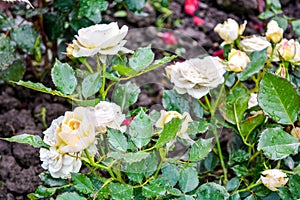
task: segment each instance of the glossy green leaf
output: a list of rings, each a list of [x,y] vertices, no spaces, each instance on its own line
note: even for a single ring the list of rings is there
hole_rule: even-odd
[[[299,191],[300,185],[300,176],[298,175],[293,175],[289,177],[289,181],[288,183],[289,189],[293,197],[293,199],[299,199],[300,197],[300,189]]]
[[[133,76],[137,74],[137,73],[139,73],[134,70],[130,68],[120,64],[117,65],[113,65],[113,67],[111,67],[121,75],[129,76]]]
[[[298,153],[298,149],[300,144],[297,138],[296,138],[284,131],[279,128],[268,128],[262,132],[258,145],[258,150],[263,150],[265,155],[266,156],[270,159],[275,160],[283,159],[292,154],[294,154]]]
[[[266,73],[260,83],[260,87],[258,95],[258,99],[259,105],[263,110],[267,114],[275,121],[281,124],[293,124],[297,117],[299,111],[300,105],[300,99],[298,95],[296,90],[291,83],[287,80],[271,73]]]
[[[123,160],[128,163],[138,162],[143,160],[150,156],[150,153],[144,152],[127,153],[115,152],[112,152],[108,153],[108,156],[111,157],[116,160]]]
[[[143,185],[142,192],[143,196],[148,197],[146,198],[159,197],[164,196],[166,192],[166,189],[163,187],[159,185],[155,184],[149,184],[144,186]]]
[[[17,60],[13,62],[13,63],[9,68],[4,71],[0,71],[0,77],[2,80],[9,81],[18,81],[23,78],[26,69],[25,68],[25,62],[22,60]]]
[[[41,186],[38,186],[38,187],[34,193],[31,193],[26,196],[30,199],[38,199],[50,197],[54,195],[57,189],[58,188],[47,188],[43,186],[39,185]]]
[[[148,72],[153,70],[161,66],[166,63],[170,62],[176,58],[178,57],[175,55],[172,56],[166,56],[161,59],[157,60],[154,61],[153,64],[152,64],[147,68],[143,71],[145,72]]]
[[[110,183],[109,186],[110,192],[111,190],[111,195],[114,200],[131,200],[133,196],[133,188],[129,185],[117,183]]]
[[[2,71],[8,68],[8,66],[12,64],[15,59],[15,43],[10,40],[9,37],[4,34],[1,34],[0,37],[0,71]]]
[[[244,137],[248,137],[256,128],[264,122],[265,118],[266,117],[262,114],[260,114],[253,116],[249,117],[240,124],[240,127],[241,133]]]
[[[104,77],[112,81],[117,82],[119,81],[119,78],[112,73],[106,72],[104,73]]]
[[[237,85],[234,89],[230,91],[226,98],[225,102],[221,105],[221,110],[224,118],[229,122],[235,125],[238,121],[240,123],[242,120],[245,112],[248,108],[248,101],[250,97],[250,93],[248,89],[241,84]]]
[[[240,183],[239,178],[235,177],[231,179],[227,182],[227,183],[225,187],[228,192],[229,192],[233,191],[239,187]]]
[[[229,199],[230,200],[241,200],[241,198],[239,194],[240,193],[235,193],[231,195]]]
[[[194,197],[190,195],[181,195],[180,198],[182,200],[194,200]]]
[[[94,190],[93,185],[91,181],[86,175],[78,173],[71,173],[72,181],[73,179],[74,186],[80,193],[87,194],[93,194],[94,192]]]
[[[185,168],[180,171],[179,180],[179,186],[182,192],[187,193],[185,192],[189,192],[193,190],[197,187],[199,183],[198,174],[196,169],[192,167],[188,167],[186,168]]]
[[[152,123],[150,118],[142,109],[135,117],[132,121],[129,127],[129,134],[132,141],[139,149],[148,144],[151,139],[151,138],[153,131]]]
[[[259,15],[258,18],[262,19],[263,20],[267,19],[274,16],[275,14],[271,11],[268,10],[264,12]]]
[[[124,0],[128,7],[131,11],[138,11],[140,10],[145,6],[146,0]]]
[[[213,147],[212,142],[213,138],[209,138],[211,139],[200,139],[194,144],[192,146],[189,153],[189,160],[193,162],[197,162],[205,158],[209,153],[212,149]]]
[[[294,32],[299,36],[300,36],[300,19],[296,19],[298,20],[291,21],[293,22],[291,23],[293,27]]]
[[[279,187],[278,190],[279,190],[278,195],[279,195],[281,199],[288,200],[293,200],[292,195],[290,191],[287,187]]]
[[[190,135],[195,135],[199,133],[205,133],[208,129],[208,122],[204,120],[200,121],[194,121],[190,123],[189,124],[187,132]]]
[[[179,189],[175,188],[167,188],[167,193],[172,195],[175,196],[181,196],[182,194],[182,193]]]
[[[195,199],[200,200],[208,199],[219,200],[225,200],[229,199],[229,195],[230,196],[224,187],[218,184],[211,182],[201,185],[197,190],[196,192],[197,198]]]
[[[211,171],[215,169],[215,168],[219,162],[219,158],[212,152],[211,153],[210,152],[206,158],[205,157],[204,164],[203,162],[205,168],[207,171]]]
[[[13,26],[14,24],[14,20],[11,18],[6,17],[4,14],[0,13],[0,30],[5,31],[6,31],[10,30]]]
[[[190,107],[189,102],[184,96],[179,94],[174,90],[164,90],[163,96],[162,103],[164,107],[167,111],[176,111],[180,113],[188,112],[190,111]]]
[[[138,48],[136,52],[130,57],[129,62],[129,67],[134,70],[138,72],[139,71],[141,71],[145,69],[153,62],[154,58],[154,54],[152,50],[151,51],[151,46],[147,46],[149,47]]]
[[[58,90],[65,94],[72,94],[74,91],[77,85],[77,80],[75,76],[75,72],[74,71],[70,65],[66,63],[62,63],[58,60],[57,59],[51,71],[51,75],[53,83],[54,83]]]
[[[75,192],[66,192],[62,194],[58,196],[57,196],[56,200],[88,200],[84,197],[83,197],[77,193]]]
[[[126,152],[128,145],[127,139],[123,133],[121,131],[113,129],[108,129],[108,141],[112,147],[120,151],[122,151]]]
[[[177,184],[179,177],[179,173],[178,169],[175,165],[167,163],[163,165],[162,170],[162,176],[167,178],[168,181],[171,186],[175,186]]]
[[[72,0],[55,0],[53,4],[53,7],[65,13],[67,13],[71,11],[76,6],[76,2]]]
[[[83,79],[82,86],[82,95],[86,98],[87,98],[97,93],[100,89],[102,85],[102,80],[100,71],[95,73],[91,74],[87,76]]]
[[[156,144],[156,147],[159,148],[163,146],[168,142],[169,142],[175,137],[177,132],[181,129],[181,125],[182,121],[181,120],[176,118],[177,119],[172,119],[171,121],[164,125],[163,131],[160,133],[159,138]]]
[[[35,31],[31,25],[25,24],[13,30],[11,34],[12,39],[14,40],[20,49],[22,49],[22,51],[26,53],[33,54],[34,46],[38,36],[37,32]]]
[[[138,173],[133,173],[127,172],[127,177],[132,181],[140,184],[142,183],[144,178],[144,174]]]
[[[42,182],[51,187],[54,187],[66,185],[68,184],[68,181],[66,179],[54,178],[51,176],[49,172],[44,172],[40,174],[39,173],[39,178],[40,178]]]
[[[152,175],[157,169],[158,163],[158,159],[155,153],[153,153],[149,156],[148,156],[144,159],[138,162],[134,162],[129,164],[125,166],[124,167],[124,171],[127,173],[133,173],[142,174],[146,177],[148,177]]]
[[[252,76],[256,74],[262,70],[263,68],[267,58],[266,49],[263,50],[259,51],[254,51],[256,52],[251,53],[249,57],[251,61],[248,65],[243,72],[241,72],[237,75],[240,81],[245,81],[248,79]]]
[[[102,11],[106,11],[108,7],[108,2],[105,0],[80,0],[80,5],[79,14],[86,17],[95,23],[97,23],[101,22],[102,18],[101,13]]]
[[[140,89],[136,84],[129,82],[128,82],[124,84],[118,84],[114,90],[112,96],[113,101],[120,106],[122,110],[126,109],[127,108],[136,102],[140,93]]]
[[[230,166],[237,163],[241,163],[248,160],[250,156],[249,152],[244,151],[246,150],[239,149],[235,151],[230,152],[229,159],[228,163]]]
[[[45,143],[44,142],[40,137],[41,136],[26,134],[20,134],[22,135],[17,135],[10,138],[0,138],[2,139],[11,142],[16,142],[30,145],[34,147],[41,148],[49,148],[49,145]]]
[[[239,164],[237,165],[236,165],[232,167],[231,168],[238,178],[239,177],[247,176],[249,172],[249,169],[243,164]]]

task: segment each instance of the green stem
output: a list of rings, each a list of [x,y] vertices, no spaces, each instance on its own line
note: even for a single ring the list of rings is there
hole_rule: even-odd
[[[165,164],[167,151],[165,149],[161,148],[160,147],[159,152],[161,159],[156,171],[154,175],[154,179],[155,178],[157,177],[160,170],[163,164],[164,162]]]
[[[198,100],[198,103],[207,111],[209,111],[208,107],[204,104],[202,102],[199,98]]]
[[[238,193],[245,192],[249,191],[253,188],[260,185],[261,184],[263,184],[259,181],[254,184],[252,184],[246,188],[242,189],[237,191]]]
[[[90,73],[94,73],[93,69],[92,68],[88,62],[87,62],[86,58],[80,58],[79,61],[83,64],[84,64],[87,69],[88,69]]]
[[[204,96],[206,104],[206,105],[212,116],[214,115],[214,113],[211,106],[210,102],[207,96],[207,95]]]

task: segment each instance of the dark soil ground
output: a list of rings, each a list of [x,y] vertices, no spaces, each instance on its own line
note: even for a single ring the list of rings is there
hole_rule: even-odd
[[[0,137],[10,137],[16,135],[25,133],[42,136],[42,132],[45,128],[42,123],[42,119],[41,112],[42,108],[46,108],[46,123],[48,125],[56,118],[72,108],[64,99],[59,98],[36,92],[20,87],[15,87],[4,84],[0,84]],[[244,4],[234,3],[235,6],[221,6],[216,2],[221,2],[220,0],[216,1],[200,1],[200,7],[197,12],[196,15],[204,19],[205,24],[199,27],[194,25],[192,17],[184,14],[183,9],[184,0],[175,0],[170,3],[169,8],[174,12],[173,17],[182,19],[181,26],[176,28],[168,27],[192,38],[210,54],[217,50],[221,41],[213,29],[217,23],[221,23],[225,20],[230,17],[235,19],[241,23],[245,20],[249,21],[244,35],[249,35],[255,33],[259,34],[264,32],[261,26],[265,27],[264,23],[257,19],[258,9],[256,8],[255,1],[238,1],[241,2],[248,2]],[[0,140],[0,200],[18,200],[27,199],[26,195],[36,189],[40,182],[38,174],[44,170],[40,166],[39,154],[38,149],[26,145],[7,142]],[[115,19],[109,15],[105,16],[105,20],[116,21],[120,21],[120,24],[127,24],[132,28],[154,26],[157,15],[151,7],[146,7],[146,11],[150,12],[149,16],[145,18],[135,17],[131,15],[126,19]],[[300,17],[299,9],[300,5],[299,1],[288,1],[283,1],[285,14],[291,17]],[[145,91],[140,95],[139,104],[143,106],[147,106],[161,101],[161,93],[157,91],[157,96],[149,96]],[[157,81],[157,77],[147,77]]]

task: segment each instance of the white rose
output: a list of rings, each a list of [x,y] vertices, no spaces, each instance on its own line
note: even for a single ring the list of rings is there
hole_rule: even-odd
[[[235,40],[241,35],[242,35],[245,29],[247,23],[245,20],[244,24],[243,24],[239,26],[237,22],[234,20],[230,18],[222,24],[218,23],[214,30],[214,31],[218,33],[221,38],[223,39],[225,44],[231,43]]]
[[[299,65],[300,63],[300,45],[298,41],[299,40],[295,41],[294,46],[295,44],[295,53],[294,58],[290,61],[292,64]]]
[[[106,127],[119,130],[124,133],[126,129],[126,126],[121,126],[123,121],[125,120],[125,114],[122,114],[121,108],[117,104],[104,101],[102,101],[96,105],[94,110],[95,114],[96,124],[96,131],[101,132],[99,133],[104,133],[107,131]]]
[[[255,51],[260,51],[266,48],[271,47],[271,45],[266,39],[266,38],[258,36],[259,37],[255,36],[241,40],[240,44],[242,48],[243,51],[247,53],[251,53]]]
[[[255,93],[251,93],[250,100],[249,98],[248,104],[248,108],[250,108],[258,105],[258,103],[257,94]]]
[[[288,181],[287,175],[285,173],[278,169],[269,169],[271,170],[266,170],[261,173],[265,176],[261,176],[260,178],[263,184],[268,188],[273,191],[278,191],[278,189],[276,188],[284,186]]]
[[[266,34],[267,40],[271,42],[276,44],[277,43],[281,41],[283,37],[283,29],[279,27],[278,23],[276,21],[272,20],[268,23],[267,27],[267,31]]]
[[[232,49],[228,56],[228,67],[230,71],[239,72],[244,71],[244,70],[250,62],[250,60],[246,53],[235,49]]]
[[[56,144],[55,133],[58,128],[59,128],[64,117],[62,116],[60,116],[60,117],[52,121],[52,122],[49,128],[47,129],[43,132],[44,136],[44,137],[43,141],[47,144],[51,146],[54,146]]]
[[[188,60],[184,62],[178,62],[171,66],[167,67],[168,72],[170,76],[170,80],[174,85],[174,89],[180,94],[188,93],[188,94],[197,99],[201,98],[208,93],[211,89],[215,88],[220,84],[224,82],[223,74],[225,73],[225,66],[219,58],[215,57],[208,56],[202,59],[196,58]]]
[[[76,40],[74,38],[72,46],[70,46],[68,50],[68,54],[77,57],[88,56],[92,56],[98,53],[102,55],[114,55],[121,51],[126,53],[131,51],[123,47],[127,41],[122,39],[124,39],[128,31],[128,27],[125,25],[119,29],[117,22],[113,22],[109,24],[98,24],[85,28],[83,28],[78,31],[78,35],[75,36]]]
[[[193,121],[189,113],[185,112],[182,114],[181,114],[176,111],[169,111],[161,110],[160,113],[160,117],[156,123],[156,127],[161,128],[163,128],[165,124],[169,122],[173,119],[175,118],[180,119],[184,119],[184,120],[181,125],[181,128],[177,134],[177,135],[181,135],[185,133],[187,131],[188,127],[188,123]]]
[[[79,172],[80,169],[82,164],[80,158],[77,158],[77,156],[81,156],[74,153],[69,155],[67,154],[61,154],[57,151],[55,147],[50,147],[50,150],[42,148],[40,150],[40,160],[43,162],[41,166],[46,170],[48,170],[53,178],[69,178],[71,172]]]
[[[294,57],[296,53],[295,50],[296,50],[295,47],[295,41],[293,39],[289,40],[285,39],[281,39],[283,40],[277,45],[276,44],[276,49],[281,57],[286,61],[291,61]]]
[[[95,143],[95,126],[94,128],[95,123],[93,119],[93,113],[89,109],[82,107],[77,107],[73,112],[67,111],[65,114],[60,127],[56,129],[55,135],[56,139],[56,147],[63,153],[68,153],[79,152],[85,149],[91,145]]]

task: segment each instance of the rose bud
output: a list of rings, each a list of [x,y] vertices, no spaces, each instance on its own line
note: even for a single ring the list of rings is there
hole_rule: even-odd
[[[250,62],[250,60],[246,53],[235,49],[232,49],[228,56],[228,67],[230,71],[239,72],[244,71],[244,70]]]

